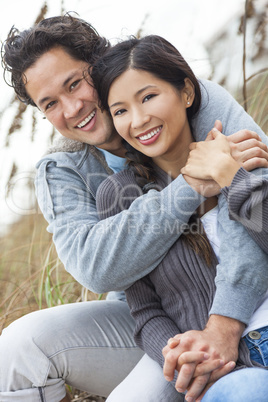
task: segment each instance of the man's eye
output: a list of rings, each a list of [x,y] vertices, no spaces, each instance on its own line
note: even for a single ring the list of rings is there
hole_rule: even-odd
[[[70,86],[70,90],[74,89],[82,80],[83,79],[81,79],[74,81]]]
[[[45,110],[46,111],[51,108],[55,103],[56,105],[56,101],[52,101],[50,102],[46,105]]]

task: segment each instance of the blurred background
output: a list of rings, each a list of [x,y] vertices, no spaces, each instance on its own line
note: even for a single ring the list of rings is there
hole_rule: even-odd
[[[160,3],[153,0],[137,0],[133,3],[122,0],[100,0],[96,1],[84,0],[9,0],[2,9],[0,16],[0,39],[1,45],[13,25],[20,29],[26,29],[41,19],[71,11],[92,24],[100,34],[106,37],[113,43],[130,35],[144,36],[151,33],[163,36],[176,46],[190,65],[198,77],[210,79],[224,86],[247,110],[267,134],[268,130],[268,0],[166,0]],[[65,271],[57,257],[50,236],[46,231],[46,224],[36,205],[33,184],[35,172],[35,165],[58,134],[39,112],[31,107],[27,108],[14,97],[13,90],[5,84],[1,68],[0,81],[0,257],[0,331],[16,318],[33,310],[58,304],[99,298],[105,296],[93,294],[80,286]],[[72,394],[74,400],[94,400],[73,390],[69,390]]]

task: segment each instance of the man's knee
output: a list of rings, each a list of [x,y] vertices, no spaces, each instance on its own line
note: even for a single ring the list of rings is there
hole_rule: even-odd
[[[231,373],[218,380],[207,392],[201,402],[225,402],[229,400],[233,402],[250,402],[253,400],[259,401],[266,400],[268,393],[268,370],[260,368],[244,368]]]

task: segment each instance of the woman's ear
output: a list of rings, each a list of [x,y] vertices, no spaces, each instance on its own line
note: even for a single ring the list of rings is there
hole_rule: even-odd
[[[185,104],[186,108],[188,108],[193,105],[192,104],[195,98],[195,92],[194,85],[190,79],[189,78],[185,78],[184,83],[185,81],[185,85],[182,91],[183,91],[183,98],[184,96]]]

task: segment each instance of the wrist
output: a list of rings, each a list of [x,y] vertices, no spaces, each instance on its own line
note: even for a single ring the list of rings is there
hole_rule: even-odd
[[[239,163],[233,159],[231,155],[225,154],[224,154],[219,158],[218,163],[218,167],[213,174],[213,178],[219,185],[222,188],[226,186],[230,186],[235,175],[239,169],[241,167]]]
[[[207,321],[206,329],[209,331],[221,331],[219,332],[230,339],[228,340],[232,340],[238,344],[245,328],[245,324],[237,320],[232,318],[214,314],[212,314],[209,318],[208,323]]]

